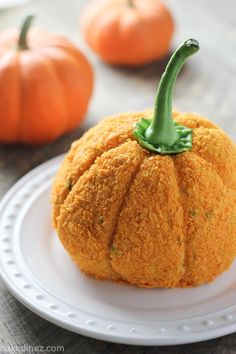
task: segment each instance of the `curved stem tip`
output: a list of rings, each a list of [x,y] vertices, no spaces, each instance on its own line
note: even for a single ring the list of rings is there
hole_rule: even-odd
[[[26,17],[22,25],[19,36],[17,49],[20,50],[25,50],[29,49],[27,42],[27,39],[28,31],[34,18],[34,16],[32,15],[30,15]]]
[[[190,39],[186,41],[175,51],[170,60],[163,75],[162,75],[155,99],[154,112],[154,116],[152,122],[146,131],[145,136],[148,142],[155,145],[159,145],[162,144],[170,147],[179,139],[172,117],[172,98],[173,88],[177,77],[183,65],[188,57],[196,53],[199,49],[199,43],[194,39]]]

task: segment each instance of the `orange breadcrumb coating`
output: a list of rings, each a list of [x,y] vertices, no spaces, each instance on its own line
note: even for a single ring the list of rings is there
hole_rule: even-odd
[[[192,113],[173,113],[175,121],[193,129],[193,150],[175,155],[156,155],[143,149],[132,135],[134,123],[141,117],[152,117],[152,110],[143,112],[123,114],[105,119],[89,131],[80,139],[72,144],[71,148],[58,172],[54,183],[52,196],[53,212],[53,223],[65,248],[79,267],[86,273],[101,279],[111,279],[115,281],[123,281],[143,287],[156,287],[165,288],[195,286],[211,281],[218,275],[229,268],[236,255],[236,146],[223,131],[207,119]]]

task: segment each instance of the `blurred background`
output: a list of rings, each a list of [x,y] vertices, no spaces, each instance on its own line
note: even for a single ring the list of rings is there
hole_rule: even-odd
[[[236,119],[233,119],[236,106],[235,102],[236,83],[234,76],[236,69],[235,59],[236,49],[236,2],[232,0],[223,1],[219,0],[200,0],[196,1],[184,0],[164,0],[175,20],[176,28],[171,46],[173,50],[184,40],[192,37],[199,40],[201,49],[199,53],[189,60],[177,81],[174,97],[174,108],[184,111],[194,111],[206,116],[222,126],[232,137],[236,139]],[[84,6],[90,0],[36,0],[32,1],[20,0],[1,0],[0,5],[0,29],[20,26],[24,17],[31,13],[37,15],[32,26],[39,26],[62,34],[70,38],[89,58],[95,70],[95,87],[93,96],[84,126],[86,128],[92,125],[105,116],[125,111],[141,110],[152,106],[156,88],[161,74],[167,61],[165,59],[159,62],[136,69],[123,69],[111,67],[101,62],[86,44],[79,30],[79,17]],[[7,3],[12,4],[22,3],[22,6],[6,7]]]

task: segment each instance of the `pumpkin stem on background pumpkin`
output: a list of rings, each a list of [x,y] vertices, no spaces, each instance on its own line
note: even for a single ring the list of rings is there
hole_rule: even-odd
[[[134,5],[133,0],[128,0],[128,6],[130,7],[134,7]]]
[[[134,135],[142,146],[151,151],[163,154],[169,154],[181,152],[192,149],[192,130],[181,125],[175,122],[172,117],[172,94],[174,85],[177,77],[183,65],[188,57],[196,53],[199,49],[199,43],[194,39],[189,39],[182,44],[173,54],[169,61],[160,81],[155,99],[154,116],[151,121],[143,118],[136,124]]]
[[[17,49],[20,50],[25,50],[29,49],[28,45],[27,44],[27,37],[28,31],[31,25],[32,21],[34,18],[34,16],[32,15],[30,15],[26,17],[22,25],[20,32],[18,41],[18,45]]]

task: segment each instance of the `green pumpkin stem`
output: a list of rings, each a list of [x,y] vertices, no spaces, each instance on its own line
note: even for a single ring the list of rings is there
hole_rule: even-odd
[[[177,77],[181,69],[187,58],[195,53],[199,50],[199,43],[194,39],[189,39],[182,44],[173,54],[160,81],[155,100],[154,115],[151,123],[147,129],[145,133],[145,137],[148,143],[154,145],[163,145],[170,147],[174,145],[178,140],[179,138],[172,116],[172,94],[174,85]]]
[[[34,18],[34,16],[32,15],[30,15],[26,17],[22,25],[19,36],[18,43],[18,47],[17,45],[18,50],[25,50],[29,49],[27,42],[27,37],[28,31],[31,25],[32,21]]]

